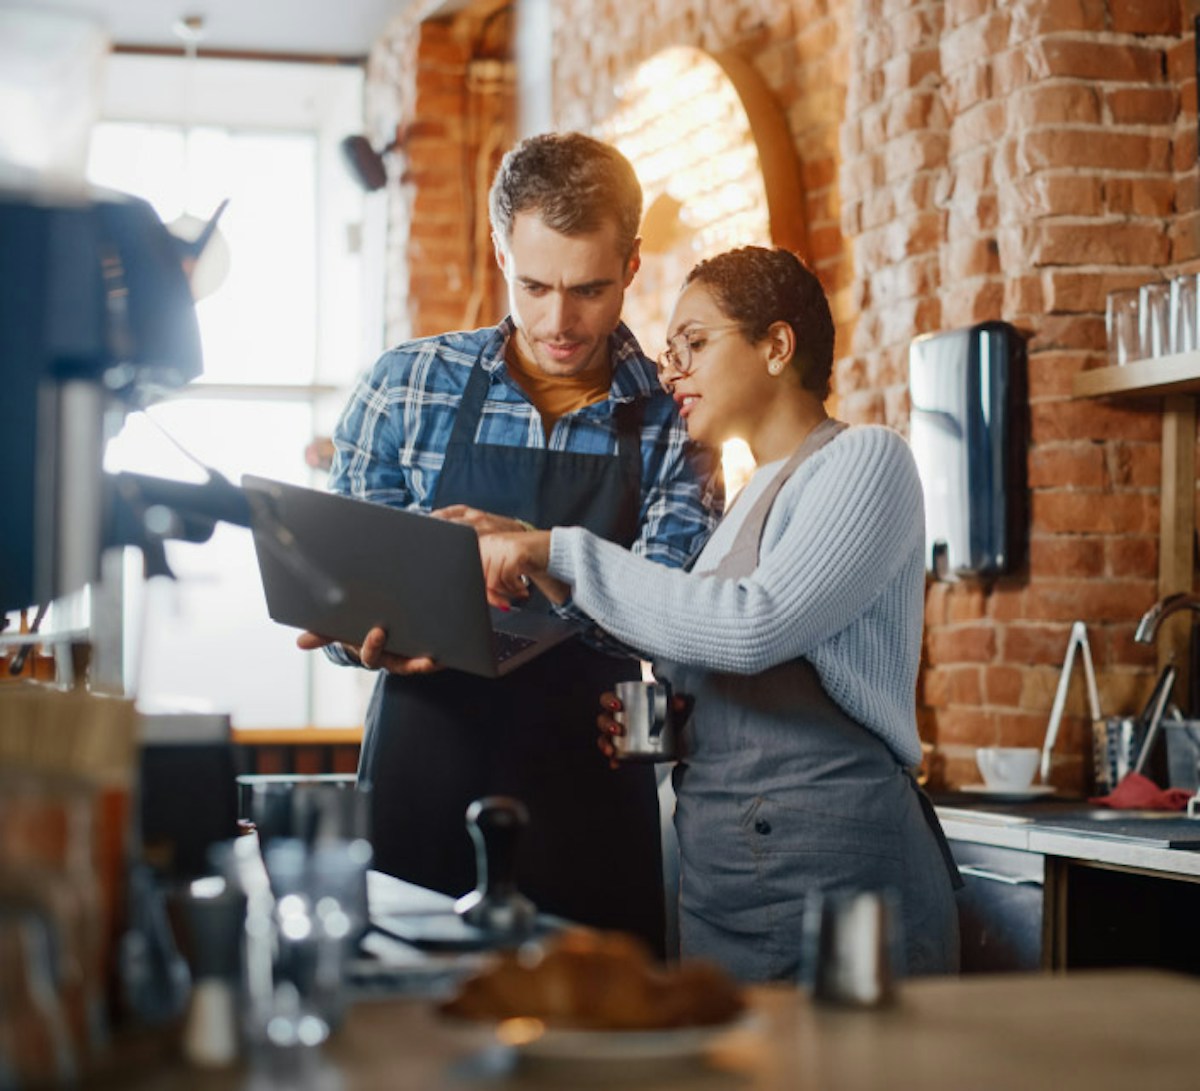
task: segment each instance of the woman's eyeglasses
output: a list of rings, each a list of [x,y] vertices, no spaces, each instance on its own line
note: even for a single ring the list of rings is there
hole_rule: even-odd
[[[740,323],[730,323],[722,325],[709,327],[692,327],[667,339],[667,346],[657,357],[657,372],[660,383],[665,390],[669,390],[667,375],[668,369],[673,372],[675,378],[685,378],[694,371],[693,356],[704,348],[713,335],[741,328]]]

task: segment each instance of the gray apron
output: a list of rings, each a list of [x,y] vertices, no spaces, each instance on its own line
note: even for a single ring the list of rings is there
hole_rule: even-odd
[[[802,968],[802,919],[812,893],[890,888],[899,896],[901,939],[907,974],[953,972],[958,964],[958,929],[953,887],[958,877],[931,805],[888,747],[828,698],[812,665],[800,658],[752,676],[717,673],[672,662],[655,662],[655,674],[695,701],[682,737],[684,756],[673,771],[681,877],[679,927],[682,955],[710,957],[743,981],[796,980]],[[757,567],[762,533],[777,491],[801,462],[846,426],[827,420],[806,439],[749,513],[730,550],[712,575],[727,579],[746,577]]]
[[[618,680],[640,677],[638,660],[612,657],[573,638],[502,678],[488,679],[448,670],[415,677],[381,675],[367,712],[358,783],[370,788],[376,867],[406,880],[457,896],[475,886],[475,854],[463,820],[470,801],[488,795],[511,795],[525,802],[531,817],[517,854],[517,885],[543,910],[583,924],[635,932],[658,953],[663,949],[664,909],[657,795],[652,766],[632,766],[613,772],[596,745],[597,699]],[[579,525],[628,547],[637,537],[641,490],[640,401],[616,404],[617,452],[613,456],[481,444],[474,441],[490,379],[477,362],[464,392],[436,490],[434,507],[458,503],[526,520],[538,526]],[[531,608],[550,608],[539,595]]]

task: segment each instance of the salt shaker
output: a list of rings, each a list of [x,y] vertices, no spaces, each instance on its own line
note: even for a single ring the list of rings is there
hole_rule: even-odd
[[[847,1007],[872,1008],[886,1006],[895,1000],[894,947],[896,920],[893,897],[887,891],[863,891],[817,896],[805,917],[805,959],[812,995],[816,1001]]]
[[[241,971],[241,942],[246,910],[246,897],[241,891],[227,887],[221,879],[206,879],[193,883],[186,900],[187,920],[190,934],[193,963],[193,987],[183,1034],[183,1051],[189,1062],[201,1067],[221,1067],[232,1063],[239,1054],[240,1019],[238,1005]]]

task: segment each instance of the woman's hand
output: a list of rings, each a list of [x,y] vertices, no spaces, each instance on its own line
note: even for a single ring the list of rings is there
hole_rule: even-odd
[[[481,538],[487,535],[502,533],[513,533],[532,530],[530,524],[518,519],[493,514],[462,504],[455,504],[434,510],[430,513],[433,517],[473,527]]]
[[[597,741],[598,748],[609,760],[610,767],[616,769],[620,767],[613,738],[624,735],[624,726],[614,718],[613,713],[623,712],[623,705],[613,692],[606,691],[600,695],[599,702],[603,711],[597,717],[597,725],[600,735]]]
[[[409,658],[388,652],[384,648],[387,636],[386,629],[375,627],[368,632],[361,645],[339,642],[347,654],[365,668],[373,670],[381,669],[391,674],[406,675],[431,673],[442,669],[432,658],[426,657]],[[303,650],[314,650],[338,642],[332,638],[310,632],[301,632],[297,638],[297,646]]]
[[[600,735],[597,741],[598,748],[609,760],[610,767],[616,769],[620,767],[620,763],[613,738],[625,735],[624,726],[614,718],[615,714],[623,711],[623,704],[615,693],[606,691],[600,695],[599,702],[603,711],[598,715],[596,722]],[[671,715],[675,725],[683,725],[690,716],[694,703],[694,698],[685,694],[673,694],[671,700]]]
[[[521,601],[528,597],[531,581],[552,602],[559,603],[564,602],[569,591],[565,585],[547,575],[546,570],[549,563],[550,531],[523,531],[516,533],[494,532],[480,538],[480,546],[489,602],[495,606],[506,608],[514,601]]]

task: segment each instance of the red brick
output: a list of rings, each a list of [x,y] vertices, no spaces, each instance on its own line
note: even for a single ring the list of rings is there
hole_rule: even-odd
[[[1159,83],[1163,77],[1162,50],[1146,46],[1098,41],[1093,38],[1056,38],[1039,39],[1029,46],[1031,67],[1043,78],[1064,77],[1138,83]]]
[[[993,58],[991,68],[991,81],[992,93],[998,98],[1004,98],[1020,88],[1037,81],[1044,72],[1045,66],[1039,63],[1035,65],[1038,60],[1036,52],[1028,46],[1020,46],[998,54]]]
[[[1105,207],[1109,212],[1122,215],[1165,217],[1175,211],[1176,182],[1171,178],[1140,177],[1136,178],[1108,178],[1104,182]]]
[[[890,59],[883,67],[883,94],[889,97],[907,89],[916,87],[926,84],[932,86],[940,71],[940,57],[938,47],[932,47],[913,51]]]
[[[1186,171],[1194,166],[1197,156],[1197,137],[1194,127],[1190,125],[1182,130],[1177,130],[1173,144],[1172,167],[1177,172]]]
[[[980,18],[956,25],[942,32],[940,39],[943,67],[954,67],[991,57],[1007,46],[1010,22],[1009,13],[1001,7]]]
[[[1106,454],[1109,476],[1116,486],[1149,489],[1158,489],[1161,479],[1161,448],[1158,443],[1146,441],[1138,443],[1116,442],[1107,445]],[[1157,411],[1148,411],[1142,416],[1148,432],[1152,430],[1157,431]]]
[[[1126,265],[1154,267],[1166,264],[1170,255],[1170,242],[1158,225],[1142,223],[1063,223],[1041,221],[1013,232],[1026,262],[1032,265]],[[1003,249],[1006,239],[1006,232],[998,235]]]
[[[989,599],[989,615],[993,621],[1001,623],[1021,619],[1025,612],[1026,589],[1022,582],[1007,586],[1002,579],[997,584]]]
[[[1040,580],[1030,587],[1026,605],[1029,619],[1068,621],[1083,617],[1094,623],[1107,621],[1133,623],[1141,616],[1147,596],[1153,597],[1154,582],[1121,581]]]
[[[1028,219],[1057,214],[1081,217],[1094,216],[1104,208],[1102,180],[1092,175],[1072,174],[1040,174],[1018,179],[1006,191],[1005,195],[1009,214],[1015,219]]]
[[[1169,232],[1172,260],[1176,262],[1190,261],[1200,257],[1200,213],[1194,212],[1175,218],[1170,225]]]
[[[1083,30],[1102,31],[1106,29],[1106,9],[1105,0],[1055,0],[1048,2],[1039,1],[1013,5],[1012,24],[1010,40],[1016,42],[1058,32]]]
[[[1028,391],[1031,402],[1042,400],[1048,397],[1060,398],[1071,396],[1074,376],[1091,360],[1095,360],[1097,365],[1101,362],[1095,353],[1081,352],[1040,352],[1031,355],[1028,367]]]
[[[985,668],[983,681],[984,701],[987,705],[1014,707],[1020,703],[1024,670],[1013,666],[990,666]]]
[[[1157,578],[1158,560],[1158,544],[1156,536],[1125,536],[1109,539],[1107,543],[1108,563],[1108,572],[1113,578],[1153,580]]]
[[[1179,110],[1178,91],[1171,87],[1117,87],[1108,88],[1104,92],[1104,100],[1110,120],[1117,125],[1127,124],[1164,125],[1175,121]]]
[[[1103,128],[1057,127],[1040,129],[1021,135],[1017,152],[1018,167],[1023,173],[1056,168],[1083,170],[1088,168],[1122,170],[1135,163],[1140,170],[1150,173],[1167,171],[1170,167],[1171,141],[1167,136],[1125,131],[1121,132]]]
[[[943,5],[945,26],[950,28],[959,26],[971,20],[979,18],[987,14],[993,8],[993,0],[946,0]]]
[[[881,152],[885,178],[888,183],[917,172],[934,168],[945,163],[949,141],[948,135],[940,131],[919,131],[910,133],[886,143]]]
[[[999,713],[996,720],[999,745],[1010,746],[1040,747],[1044,739],[1047,714]]]
[[[1195,78],[1195,57],[1193,35],[1189,33],[1165,45],[1167,79],[1177,85],[1183,85],[1187,80]]]
[[[991,146],[1006,133],[1004,101],[995,100],[974,106],[954,117],[950,125],[950,154],[956,157],[973,148],[984,145]]]
[[[1037,353],[1049,350],[1092,350],[1102,357],[1106,350],[1106,336],[1103,316],[1046,314],[1037,326],[1031,328],[1026,344],[1029,353]]]
[[[956,115],[978,104],[990,100],[992,93],[992,78],[990,61],[983,60],[967,65],[957,65],[943,56],[942,66],[944,71],[943,81],[940,89],[946,110],[952,115]]]
[[[1041,278],[1036,275],[1009,277],[1004,284],[1004,297],[1003,312],[1010,320],[1015,316],[1040,316],[1045,310],[1044,298]],[[1069,383],[1059,392],[1065,394],[1071,392]]]
[[[940,129],[946,126],[946,114],[940,98],[936,92],[930,89],[915,89],[901,93],[886,104],[884,128],[886,137],[891,140],[911,131],[934,128]]]
[[[994,660],[996,648],[996,627],[989,623],[976,625],[964,624],[954,625],[939,629],[927,634],[927,647],[928,661],[935,665],[958,663],[985,663]]]
[[[1123,533],[1144,534],[1157,533],[1159,515],[1157,497],[1133,493],[1091,493],[1056,490],[1035,491],[1031,496],[1032,528],[1036,533],[1055,534],[1106,534]],[[1081,611],[1080,616],[1088,616]]]
[[[1047,85],[1036,85],[1020,89],[1007,102],[1007,120],[1010,131],[1019,131],[1047,125],[1066,125],[1077,126],[1101,123],[1101,96],[1094,85],[1080,82],[1070,83],[1059,82]]]
[[[1005,292],[1004,282],[997,279],[976,278],[972,280],[954,283],[943,295],[941,303],[944,325],[951,327],[972,325],[981,322],[1000,319],[1003,315]],[[933,326],[925,326],[923,330],[931,330]]]
[[[1013,664],[1043,665],[1050,664],[1060,665],[1064,660],[1070,634],[1068,624],[1020,622],[1007,624],[1004,636],[1002,662]]]
[[[948,622],[955,623],[984,620],[987,615],[988,594],[981,585],[968,582],[953,586],[948,602]]]
[[[1111,646],[1110,661],[1115,664],[1147,668],[1155,666],[1157,653],[1154,647],[1137,642],[1133,640],[1134,626],[1124,626],[1112,637]],[[1141,605],[1148,609],[1154,600],[1152,596]]]
[[[885,346],[870,358],[866,379],[869,386],[883,388],[907,383],[908,371],[908,344]]]
[[[993,238],[968,238],[950,241],[942,248],[943,279],[948,282],[961,278],[992,274],[1000,271],[997,245]]]
[[[1121,33],[1148,35],[1174,35],[1180,32],[1180,5],[1177,0],[1109,0],[1112,30]]]
[[[958,742],[970,744],[971,746],[992,745],[997,738],[998,726],[998,717],[996,713],[968,708],[954,708],[941,711],[937,717],[937,735],[939,747]],[[977,770],[971,780],[978,780]]]
[[[1076,442],[1053,446],[1041,445],[1031,449],[1028,466],[1028,483],[1030,488],[1061,487],[1071,487],[1089,489],[1100,488],[1108,483],[1103,447],[1098,443]]]

